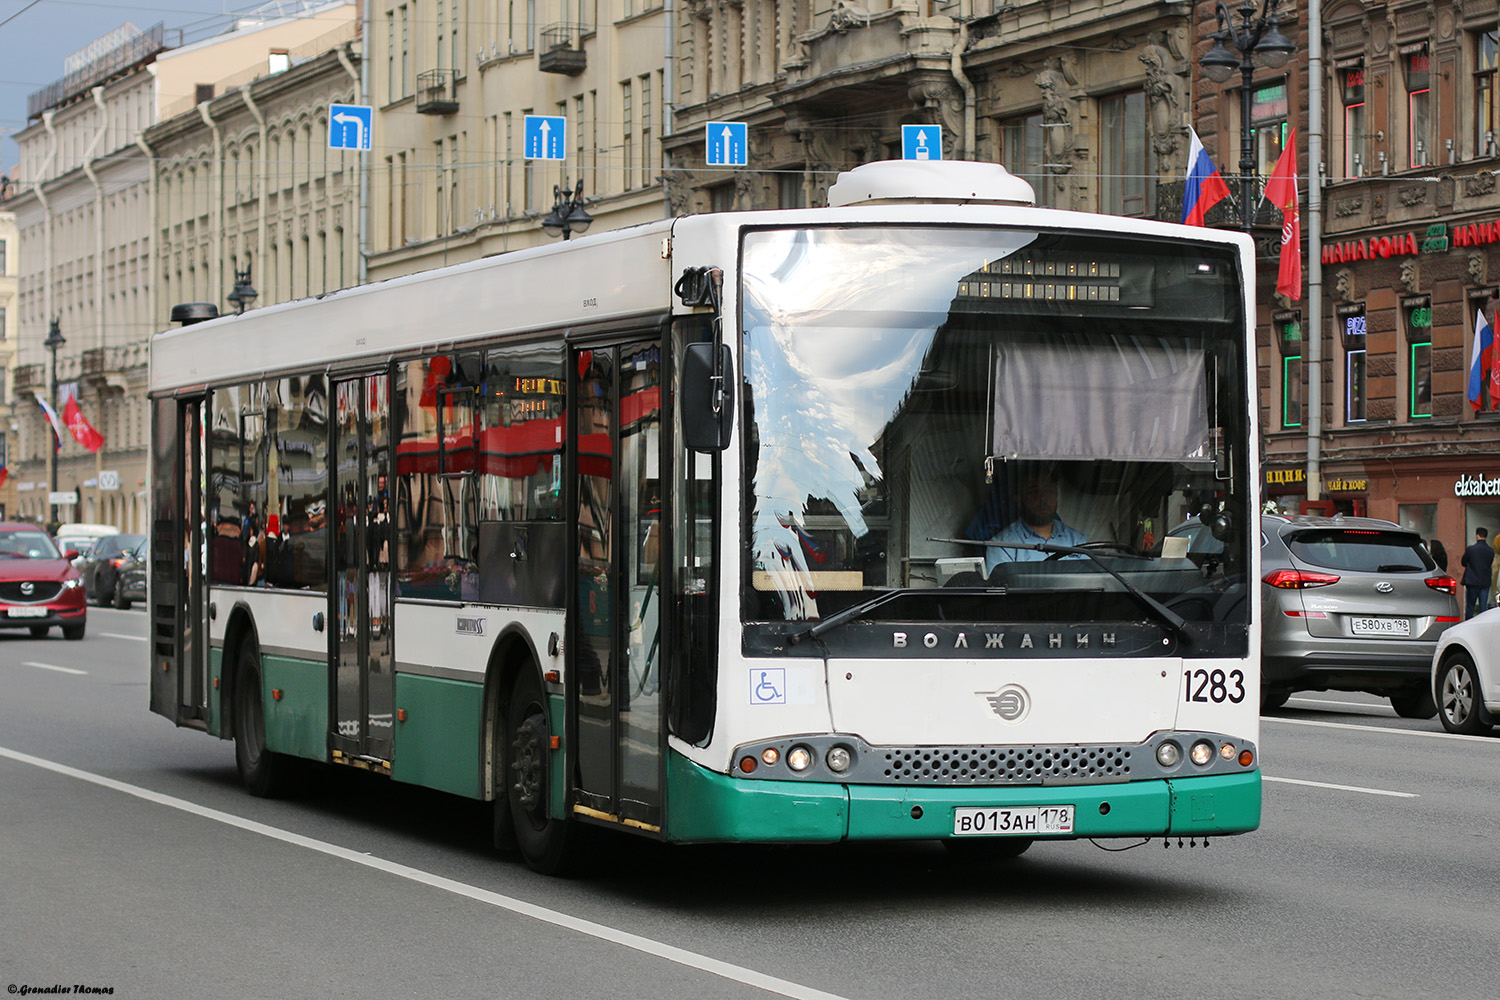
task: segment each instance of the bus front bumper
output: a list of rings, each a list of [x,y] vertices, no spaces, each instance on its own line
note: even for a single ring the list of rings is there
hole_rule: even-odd
[[[955,810],[962,807],[995,808],[1066,805],[1074,806],[1073,832],[1048,839],[1161,837],[1203,837],[1248,832],[1259,827],[1261,814],[1261,775],[1258,769],[1242,773],[1103,784],[1040,786],[865,786],[820,782],[747,781],[712,772],[671,752],[668,770],[668,819],[664,836],[674,842],[816,843],[849,840],[936,839],[953,837]]]

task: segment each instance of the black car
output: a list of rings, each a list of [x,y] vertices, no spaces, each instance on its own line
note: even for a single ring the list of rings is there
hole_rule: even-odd
[[[83,579],[87,598],[100,606],[111,604],[114,599],[119,569],[126,560],[126,554],[145,540],[146,535],[121,533],[100,538],[78,568]]]
[[[149,540],[143,539],[137,546],[125,554],[125,561],[117,568],[117,578],[113,598],[114,607],[121,609],[129,609],[134,601],[145,601],[147,597],[148,548]]]

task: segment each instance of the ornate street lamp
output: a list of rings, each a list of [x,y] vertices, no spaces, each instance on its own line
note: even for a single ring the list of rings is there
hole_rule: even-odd
[[[258,292],[253,288],[250,279],[250,269],[248,266],[244,271],[235,270],[235,284],[226,299],[234,305],[236,314],[242,314],[258,296]]]
[[[60,330],[60,317],[54,317],[51,321],[48,334],[42,346],[50,352],[49,396],[54,412],[60,412],[61,408],[58,400],[57,357],[58,349],[65,345],[66,341]],[[58,450],[55,446],[50,453],[49,461],[50,473],[49,477],[51,494],[55,496],[58,490]],[[58,522],[57,506],[49,496],[50,514],[50,523],[55,526]],[[49,424],[49,434],[53,432]]]
[[[1252,229],[1254,214],[1251,203],[1253,198],[1256,166],[1251,123],[1252,103],[1252,80],[1255,64],[1274,69],[1286,65],[1296,46],[1280,32],[1276,11],[1280,0],[1263,0],[1259,17],[1255,17],[1255,0],[1244,0],[1237,9],[1241,24],[1236,28],[1233,15],[1223,2],[1216,3],[1216,14],[1219,30],[1212,35],[1216,44],[1199,62],[1207,78],[1217,83],[1228,83],[1237,68],[1241,74],[1241,144],[1240,173],[1242,228],[1248,233]]]
[[[575,232],[581,235],[586,232],[593,220],[584,208],[583,181],[580,177],[574,189],[570,190],[565,179],[563,184],[554,187],[554,206],[550,214],[543,219],[541,224],[544,231],[551,237],[561,236],[565,241]]]

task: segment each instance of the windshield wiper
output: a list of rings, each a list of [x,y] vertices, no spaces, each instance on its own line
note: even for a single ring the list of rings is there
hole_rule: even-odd
[[[930,541],[985,547],[1032,550],[1052,554],[1083,556],[1116,579],[1127,591],[1160,616],[1183,641],[1190,641],[1186,620],[1156,599],[1133,584],[1126,578],[1099,558],[1092,549],[1081,546],[1060,545],[1047,542],[1033,543],[1013,543],[950,538],[929,538]],[[1131,555],[1135,558],[1149,558],[1138,556]]]
[[[806,639],[817,638],[828,631],[900,597],[915,595],[932,596],[935,592],[933,588],[895,588],[881,593],[870,599],[847,608],[825,619],[819,621],[799,632],[788,634],[788,641],[794,645]],[[1004,588],[991,588],[990,592],[1002,594],[1006,592]]]

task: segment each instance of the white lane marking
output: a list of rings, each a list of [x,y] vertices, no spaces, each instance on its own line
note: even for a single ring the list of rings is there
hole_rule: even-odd
[[[772,993],[801,1000],[846,1000],[840,996],[722,961],[681,948],[404,865],[223,812],[184,800],[0,746],[0,756],[127,794],[140,799],[409,880],[575,932]]]
[[[1268,776],[1263,774],[1263,781],[1300,785],[1327,789],[1403,798],[1418,798],[1418,794],[1321,782]]]
[[[149,639],[144,636],[131,635],[115,633],[104,633],[102,632],[97,634],[104,637],[109,637],[113,638],[131,640],[145,642]]]
[[[1260,722],[1310,726],[1368,732],[1453,740],[1482,742],[1492,744],[1496,743],[1495,737],[1475,736],[1442,732],[1420,731],[1393,727],[1374,726],[1313,720],[1282,718],[1263,715]]]
[[[75,675],[85,675],[89,672],[80,669],[70,668],[54,665],[31,661],[26,661],[21,665]]]
[[[1381,710],[1393,714],[1395,713],[1389,706],[1376,703],[1339,701],[1333,700],[1309,698],[1301,698],[1293,695],[1290,701],[1308,704]]]

